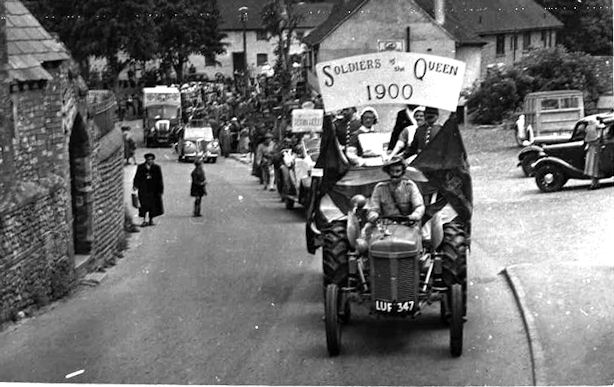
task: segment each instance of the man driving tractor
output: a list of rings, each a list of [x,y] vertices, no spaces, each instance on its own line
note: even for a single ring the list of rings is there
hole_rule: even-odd
[[[380,217],[401,216],[407,216],[408,221],[420,221],[424,215],[425,207],[422,196],[416,184],[409,179],[403,178],[406,170],[405,162],[401,157],[397,156],[385,163],[382,169],[390,176],[390,180],[386,182],[381,182],[376,185],[374,189],[370,200],[369,211],[367,218],[372,223]]]

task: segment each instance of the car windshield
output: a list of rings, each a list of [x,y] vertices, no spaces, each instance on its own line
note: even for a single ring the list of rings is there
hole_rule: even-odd
[[[207,126],[208,127],[202,127],[186,126],[184,133],[184,139],[203,139],[207,141],[213,141],[213,135],[212,128]]]
[[[147,108],[147,114],[148,118],[155,118],[157,117],[163,119],[177,119],[177,107],[169,105],[164,105],[162,106],[151,106]]]

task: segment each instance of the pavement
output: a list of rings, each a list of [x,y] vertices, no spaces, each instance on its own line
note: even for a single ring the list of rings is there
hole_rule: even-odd
[[[524,264],[507,267],[503,272],[514,293],[524,321],[529,341],[534,373],[534,384],[539,385],[612,385],[614,381],[614,339],[614,305],[612,301],[612,285],[614,281],[614,267],[601,265],[591,266],[574,262]]]

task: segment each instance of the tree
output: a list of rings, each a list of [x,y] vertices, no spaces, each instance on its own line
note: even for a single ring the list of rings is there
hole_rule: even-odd
[[[512,67],[490,70],[484,80],[475,85],[469,93],[468,102],[469,113],[473,115],[473,121],[477,123],[487,123],[500,122],[522,106],[525,95],[531,92],[538,91],[578,89],[584,91],[585,110],[589,111],[594,108],[599,97],[609,86],[599,82],[594,70],[595,59],[589,55],[581,52],[570,52],[561,46],[554,48],[546,48],[533,50],[519,62]]]
[[[119,74],[131,60],[145,61],[153,58],[155,43],[155,26],[151,12],[153,7],[152,0],[123,0],[120,5],[114,0],[89,0],[81,2],[81,22],[77,23],[73,32],[80,38],[80,43],[85,53],[106,59],[107,67],[112,84],[112,88],[116,89]]]
[[[288,90],[291,79],[291,71],[290,48],[292,44],[294,32],[303,17],[298,8],[299,0],[271,0],[263,7],[261,16],[264,28],[272,37],[277,39],[277,46],[275,50],[277,57],[277,61],[275,67],[275,76],[281,85],[283,90]]]
[[[564,24],[564,28],[558,33],[560,43],[571,51],[581,51],[595,55],[612,55],[612,2],[608,0],[536,0],[538,4],[544,7]]]
[[[155,19],[157,27],[158,56],[173,68],[180,83],[183,79],[184,66],[191,54],[198,54],[209,57],[225,52],[225,44],[220,41],[227,36],[218,29],[219,15],[215,0],[155,0],[157,13]]]

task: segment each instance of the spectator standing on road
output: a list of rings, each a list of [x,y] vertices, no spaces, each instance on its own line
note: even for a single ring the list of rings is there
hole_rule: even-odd
[[[192,183],[191,184],[190,195],[195,198],[193,213],[193,217],[201,217],[201,206],[202,196],[207,195],[206,186],[207,183],[204,169],[203,168],[203,163],[201,158],[196,158],[195,162],[194,160],[195,167],[191,174]]]
[[[585,135],[586,151],[586,159],[585,163],[584,174],[591,177],[591,184],[589,188],[591,190],[600,188],[599,178],[601,178],[599,160],[602,143],[602,139],[601,130],[598,128],[597,123],[591,122],[586,127]]]
[[[140,204],[139,215],[142,219],[141,227],[154,226],[154,218],[164,213],[162,197],[164,189],[161,167],[154,163],[155,157],[154,153],[148,153],[144,156],[146,161],[138,166],[136,172],[133,182],[133,190],[138,191],[138,196]],[[146,221],[147,215],[149,216],[149,222]]]
[[[256,154],[255,161],[261,172],[262,176],[261,181],[266,191],[267,187],[271,191],[275,191],[275,184],[273,163],[273,159],[275,147],[275,144],[272,140],[274,135],[269,132],[267,132],[264,137],[264,141],[260,144],[258,146]]]
[[[122,127],[123,134],[124,148],[124,152],[125,164],[128,165],[130,164],[130,159],[133,159],[135,165],[137,164],[135,156],[135,152],[137,147],[136,143],[132,137],[129,132],[130,127]]]

